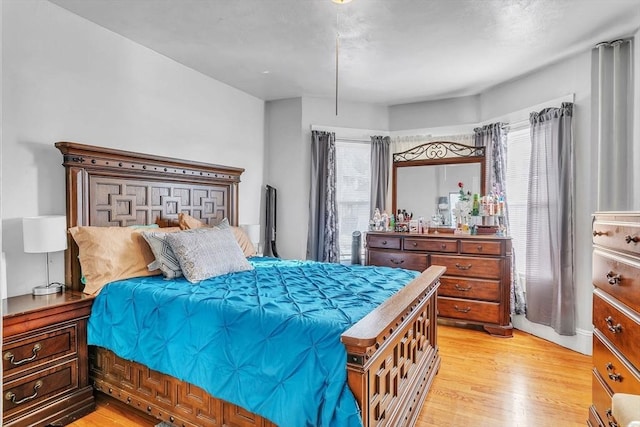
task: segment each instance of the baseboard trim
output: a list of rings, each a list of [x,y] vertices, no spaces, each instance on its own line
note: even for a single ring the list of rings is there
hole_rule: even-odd
[[[592,355],[592,330],[576,329],[576,335],[572,336],[565,336],[557,334],[553,329],[547,326],[538,324],[531,322],[523,315],[514,315],[512,318],[514,328],[557,344],[561,346],[586,355]]]

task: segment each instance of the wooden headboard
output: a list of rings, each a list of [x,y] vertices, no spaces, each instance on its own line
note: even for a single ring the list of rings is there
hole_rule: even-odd
[[[67,226],[124,226],[156,223],[162,226],[174,225],[181,211],[207,223],[214,224],[226,217],[233,226],[238,224],[238,186],[244,169],[144,154],[69,142],[58,142],[54,145],[61,151],[66,172],[66,208]],[[69,234],[68,248],[65,254],[65,279],[67,286],[74,290],[82,290],[80,267],[78,259],[78,247]]]

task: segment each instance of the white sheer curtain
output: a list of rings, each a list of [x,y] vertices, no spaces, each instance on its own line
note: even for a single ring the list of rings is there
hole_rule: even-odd
[[[633,48],[631,39],[599,43],[592,53],[593,69],[596,75],[592,82],[593,99],[597,100],[597,104],[593,106],[593,123],[597,127],[598,149],[598,177],[597,210],[628,210],[633,208],[634,180],[630,179],[634,172],[633,159]]]

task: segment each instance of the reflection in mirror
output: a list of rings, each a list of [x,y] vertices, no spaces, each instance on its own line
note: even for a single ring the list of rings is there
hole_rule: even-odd
[[[459,182],[464,183],[464,190],[480,194],[481,167],[479,163],[464,163],[460,164],[432,165],[428,166],[423,165],[398,168],[396,175],[396,197],[397,209],[402,209],[414,214],[413,218],[421,217],[435,225],[452,226],[452,221],[451,209],[456,206],[450,204],[450,192],[455,196],[459,193]]]
[[[485,181],[485,156],[484,147],[475,147],[453,142],[435,141],[420,145],[404,152],[393,154],[392,208],[394,214],[400,209],[412,214],[414,219],[422,218],[433,226],[451,227],[455,226],[452,214],[456,199],[460,191],[459,183],[463,183],[463,190],[472,194],[486,194]]]

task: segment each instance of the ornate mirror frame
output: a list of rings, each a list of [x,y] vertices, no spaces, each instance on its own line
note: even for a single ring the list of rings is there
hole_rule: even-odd
[[[477,147],[449,141],[433,141],[415,147],[403,152],[393,154],[392,177],[392,212],[397,212],[397,176],[398,168],[418,166],[450,165],[454,164],[479,163],[480,167],[480,187],[482,192],[486,194],[486,166],[485,147]]]

